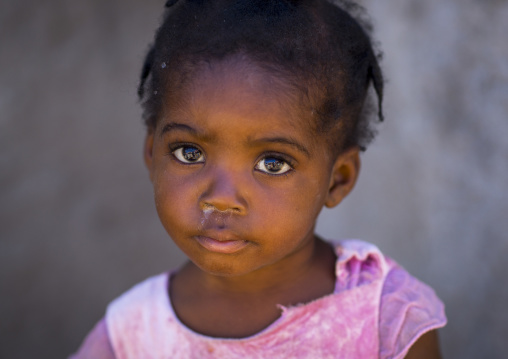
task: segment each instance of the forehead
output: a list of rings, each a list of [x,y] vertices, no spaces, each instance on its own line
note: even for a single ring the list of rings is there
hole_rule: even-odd
[[[300,94],[295,87],[283,76],[254,63],[245,57],[239,55],[219,61],[201,63],[185,74],[176,74],[178,89],[171,89],[171,83],[166,84],[169,89],[162,107],[162,118],[177,116],[206,117],[207,113],[223,114],[231,120],[236,120],[230,116],[234,113],[238,117],[255,119],[270,118],[274,127],[284,127],[303,130],[309,133],[315,126],[314,119],[303,111],[298,98]]]

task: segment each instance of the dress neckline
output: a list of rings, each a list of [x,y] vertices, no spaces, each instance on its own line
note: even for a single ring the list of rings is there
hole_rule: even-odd
[[[165,273],[164,285],[160,289],[164,292],[161,297],[165,299],[164,307],[168,310],[170,317],[174,319],[181,329],[191,335],[204,340],[213,341],[223,341],[236,342],[249,341],[261,338],[266,335],[282,326],[289,316],[295,314],[295,312],[304,310],[310,306],[314,305],[327,300],[335,296],[340,292],[339,287],[339,272],[342,270],[340,265],[341,261],[341,256],[344,252],[341,242],[334,241],[329,243],[331,244],[337,257],[335,268],[335,283],[333,292],[305,303],[298,304],[291,306],[286,306],[279,304],[277,306],[281,311],[280,316],[274,321],[260,331],[249,336],[238,338],[215,337],[202,334],[190,328],[182,322],[175,312],[169,293],[169,289],[171,284],[171,280],[176,271],[172,271]]]

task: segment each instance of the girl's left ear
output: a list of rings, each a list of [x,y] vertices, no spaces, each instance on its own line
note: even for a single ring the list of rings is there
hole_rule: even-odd
[[[149,131],[146,136],[144,143],[143,152],[143,156],[145,164],[149,172],[149,176],[151,181],[152,181],[152,175],[153,153],[153,146],[154,138],[153,131]]]
[[[337,158],[332,169],[327,197],[325,203],[325,207],[332,208],[338,205],[352,190],[357,180],[360,169],[360,162],[359,149],[358,147],[354,147],[340,154]]]

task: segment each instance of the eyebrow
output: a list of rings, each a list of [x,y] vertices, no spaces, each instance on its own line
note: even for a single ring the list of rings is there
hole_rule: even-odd
[[[190,126],[184,124],[172,122],[168,122],[170,123],[165,124],[160,133],[160,137],[161,137],[168,132],[175,131],[173,130],[178,130],[188,132],[194,135],[197,135],[198,131]]]
[[[307,157],[311,157],[309,150],[304,146],[297,141],[291,138],[281,137],[275,137],[271,138],[263,138],[255,140],[254,142],[269,143],[277,143],[289,145],[295,148],[306,155]]]
[[[264,138],[258,139],[252,142],[259,143],[277,143],[282,144],[289,145],[295,148],[306,155],[307,157],[311,157],[309,150],[304,146],[297,141],[291,138],[281,137],[270,137],[268,138]],[[167,133],[176,130],[184,131],[190,133],[194,135],[198,135],[198,131],[192,127],[185,124],[178,123],[174,122],[170,122],[165,124],[160,133],[160,137],[162,137]]]

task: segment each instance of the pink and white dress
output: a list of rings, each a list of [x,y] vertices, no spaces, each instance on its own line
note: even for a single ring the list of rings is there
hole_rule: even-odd
[[[182,324],[174,313],[167,291],[170,278],[168,273],[152,277],[137,285],[112,302],[107,309],[106,315],[91,332],[74,358],[114,358],[119,359],[142,358],[222,358],[351,358],[403,358],[413,343],[423,334],[446,324],[443,304],[431,288],[416,279],[390,259],[384,256],[374,245],[358,240],[334,242],[338,259],[336,266],[336,285],[333,293],[306,304],[290,307],[281,306],[281,316],[264,330],[250,337],[235,339],[208,337],[194,332]]]

